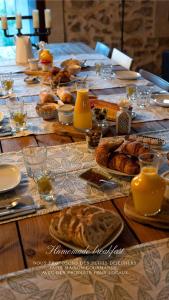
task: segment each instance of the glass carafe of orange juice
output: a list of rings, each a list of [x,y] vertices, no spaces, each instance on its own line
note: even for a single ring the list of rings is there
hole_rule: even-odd
[[[164,179],[158,175],[158,169],[160,161],[160,155],[155,153],[147,153],[140,155],[139,160],[141,169],[140,174],[133,178],[131,184],[131,189],[135,210],[139,213],[145,216],[149,216],[157,214],[161,209],[161,207],[164,195],[165,189],[166,184]]]
[[[85,130],[93,128],[92,127],[92,114],[89,101],[88,94],[88,87],[87,83],[83,82],[77,84],[77,94],[74,111],[74,115],[73,124],[75,128],[85,131]]]

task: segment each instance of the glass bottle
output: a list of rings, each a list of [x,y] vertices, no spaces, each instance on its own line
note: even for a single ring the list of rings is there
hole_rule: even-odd
[[[131,129],[131,112],[128,107],[120,107],[120,110],[117,112],[116,117],[116,133],[119,135],[129,134]]]
[[[135,210],[139,213],[145,216],[149,216],[157,214],[160,211],[164,195],[166,185],[165,181],[158,173],[158,169],[160,161],[160,155],[155,153],[147,153],[140,155],[139,160],[141,169],[140,174],[134,177],[131,182],[131,189]]]
[[[74,110],[73,124],[75,128],[79,129],[84,131],[92,128],[92,114],[89,101],[88,92],[88,88],[87,84],[83,82],[84,83],[78,83],[77,86],[77,95]]]

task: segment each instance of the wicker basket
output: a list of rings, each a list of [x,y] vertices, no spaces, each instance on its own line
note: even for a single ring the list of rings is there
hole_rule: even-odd
[[[40,108],[42,108],[42,105],[38,104],[37,103],[36,110],[37,114],[45,120],[50,120],[59,118],[58,117],[58,112],[56,108],[56,110],[48,111],[44,111]]]

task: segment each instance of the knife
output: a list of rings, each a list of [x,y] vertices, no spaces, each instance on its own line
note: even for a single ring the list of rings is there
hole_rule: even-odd
[[[44,205],[38,205],[34,204],[36,205],[27,205],[19,209],[17,208],[18,209],[13,209],[7,210],[0,212],[0,217],[3,217],[14,214],[18,214],[21,215],[26,214],[32,212],[30,213],[35,213],[36,211],[45,207]]]

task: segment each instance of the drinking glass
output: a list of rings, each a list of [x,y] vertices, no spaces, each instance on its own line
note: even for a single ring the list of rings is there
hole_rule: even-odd
[[[107,79],[112,79],[114,76],[115,75],[113,71],[112,70],[112,66],[110,65],[106,65],[102,64],[100,70],[100,76],[101,78],[106,80]]]
[[[135,85],[129,85],[126,87],[126,91],[127,97],[130,102],[131,104],[132,102],[132,106],[135,106],[137,97],[137,90]]]
[[[10,117],[10,124],[11,128],[14,133],[24,130],[26,127],[27,114],[25,110],[23,98],[14,97],[16,98],[11,98],[7,100],[7,106],[9,111]]]
[[[102,63],[95,63],[95,71],[97,76],[100,76],[101,66],[102,68]]]
[[[150,105],[151,93],[151,88],[149,87],[137,87],[137,93],[136,97],[137,99],[136,103],[137,101],[137,106],[143,109],[149,106]]]
[[[55,197],[54,196],[54,180],[49,174],[49,173],[45,170],[40,172],[40,171],[35,173],[34,178],[35,182],[36,182],[39,194],[42,199],[48,202],[53,201],[54,201]]]
[[[14,81],[12,77],[12,73],[7,73],[2,75],[1,73],[1,85],[5,94],[9,94],[9,95],[13,93],[13,85]]]
[[[22,150],[24,162],[27,172],[28,176],[33,178],[38,176],[38,175],[42,173],[46,170],[47,158],[47,148],[45,147],[29,146],[31,147],[26,147]]]
[[[86,136],[87,148],[89,152],[91,152],[95,150],[99,144],[100,141],[102,136],[102,128],[101,124],[95,122],[92,127],[92,129],[90,129],[86,130]]]

